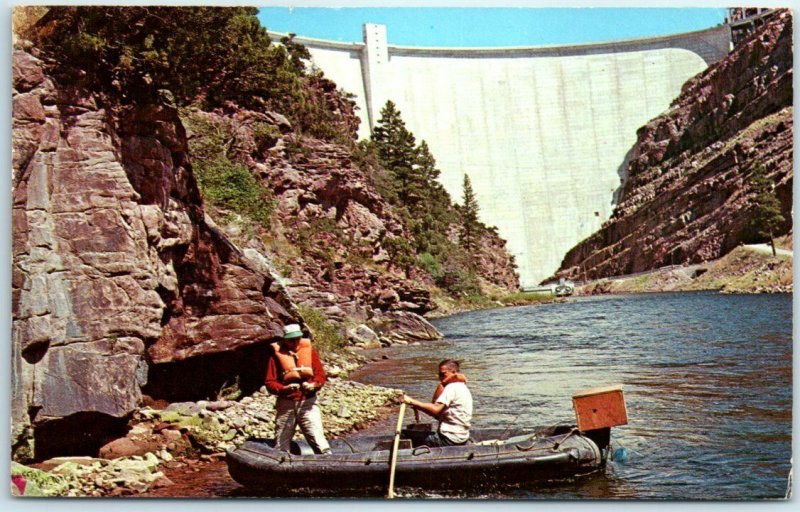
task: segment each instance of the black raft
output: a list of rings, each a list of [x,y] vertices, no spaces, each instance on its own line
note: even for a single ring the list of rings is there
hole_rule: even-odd
[[[430,489],[446,489],[483,488],[530,481],[561,479],[593,473],[603,468],[609,451],[610,429],[599,429],[586,433],[568,425],[544,428],[471,430],[471,439],[466,445],[436,448],[419,444],[428,432],[413,425],[403,430],[397,455],[395,480],[398,486],[409,486]],[[302,441],[293,441],[291,453],[275,450],[273,440],[249,440],[236,449],[228,449],[227,456],[228,471],[235,480],[248,488],[276,490],[296,488],[299,481],[307,489],[336,490],[386,486],[389,478],[393,441],[393,435],[331,440],[331,454],[314,454],[308,444]]]

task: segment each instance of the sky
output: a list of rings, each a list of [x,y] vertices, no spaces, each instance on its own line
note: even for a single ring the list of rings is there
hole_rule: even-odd
[[[699,30],[716,26],[724,21],[726,11],[722,8],[462,8],[445,7],[425,8],[402,7],[398,8],[311,8],[265,7],[260,9],[259,19],[268,30],[279,32],[292,32],[301,36],[347,42],[362,42],[362,23],[386,24],[389,44],[404,46],[460,47],[515,46],[532,46],[578,44],[663,35]]]

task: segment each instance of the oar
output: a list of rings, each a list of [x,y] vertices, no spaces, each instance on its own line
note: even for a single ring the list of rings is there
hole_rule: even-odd
[[[404,416],[406,408],[406,403],[402,402],[400,407],[400,411],[395,434],[391,458],[389,487],[388,492],[388,499],[394,499],[394,486],[395,474],[397,459],[397,455]]]

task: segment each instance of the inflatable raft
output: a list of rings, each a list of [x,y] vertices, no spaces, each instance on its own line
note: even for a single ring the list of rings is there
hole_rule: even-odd
[[[542,428],[505,430],[501,429],[471,430],[471,440],[465,445],[449,447],[431,447],[420,444],[429,431],[412,426],[403,430],[397,455],[395,482],[397,486],[409,486],[433,489],[491,488],[502,485],[531,481],[561,479],[593,473],[604,467],[609,449],[610,429],[606,428],[585,433],[570,425]],[[389,478],[393,441],[392,435],[330,440],[332,453],[323,455],[314,453],[305,441],[293,441],[291,453],[275,450],[273,440],[250,440],[227,452],[228,471],[236,481],[249,488],[269,489],[274,492],[300,486],[311,489],[363,489],[367,487],[386,487]]]

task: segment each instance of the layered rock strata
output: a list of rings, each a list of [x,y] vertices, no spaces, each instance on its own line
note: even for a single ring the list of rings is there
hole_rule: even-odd
[[[213,126],[215,133],[227,132],[230,159],[243,162],[273,196],[276,205],[270,230],[261,237],[250,237],[247,246],[282,261],[286,290],[295,302],[313,307],[335,322],[361,323],[377,332],[384,344],[436,339],[442,335],[421,316],[435,308],[431,293],[433,283],[430,275],[416,267],[400,268],[393,264],[387,245],[389,239],[410,239],[411,235],[394,209],[375,189],[374,180],[369,174],[379,172],[371,166],[355,163],[352,149],[344,145],[298,136],[285,119],[273,113],[259,113],[233,108],[211,112],[192,111],[189,115],[204,126]],[[515,291],[519,284],[513,261],[506,249],[505,242],[492,232],[486,232],[480,241],[480,248],[475,255],[481,277],[485,282],[508,291]],[[269,125],[277,135],[268,147],[258,141],[255,132],[258,125]],[[222,227],[232,236],[237,236],[238,222],[229,222]],[[190,139],[200,135],[189,132]],[[361,342],[354,335],[350,341]]]
[[[12,442],[31,436],[30,427],[58,420],[71,420],[88,443],[96,442],[91,424],[100,417],[122,419],[139,404],[151,365],[214,353],[233,353],[239,348],[274,338],[285,322],[298,318],[291,302],[269,271],[246,255],[205,220],[198,189],[189,167],[185,134],[175,109],[162,104],[109,109],[80,87],[80,77],[66,77],[63,85],[45,74],[42,61],[22,50],[13,55],[13,193],[12,346],[13,366],[12,417],[14,428]],[[60,449],[60,444],[77,447],[85,443],[62,432],[64,439],[41,439],[36,451]]]
[[[640,129],[637,143],[631,150],[615,213],[602,229],[567,253],[556,276],[582,280],[634,273],[670,265],[704,262],[721,257],[740,244],[755,240],[751,226],[753,192],[749,180],[755,166],[763,163],[781,202],[786,222],[778,236],[791,230],[793,125],[792,114],[792,15],[786,10],[778,12],[762,27],[735,48],[729,56],[688,82],[669,110]]]

